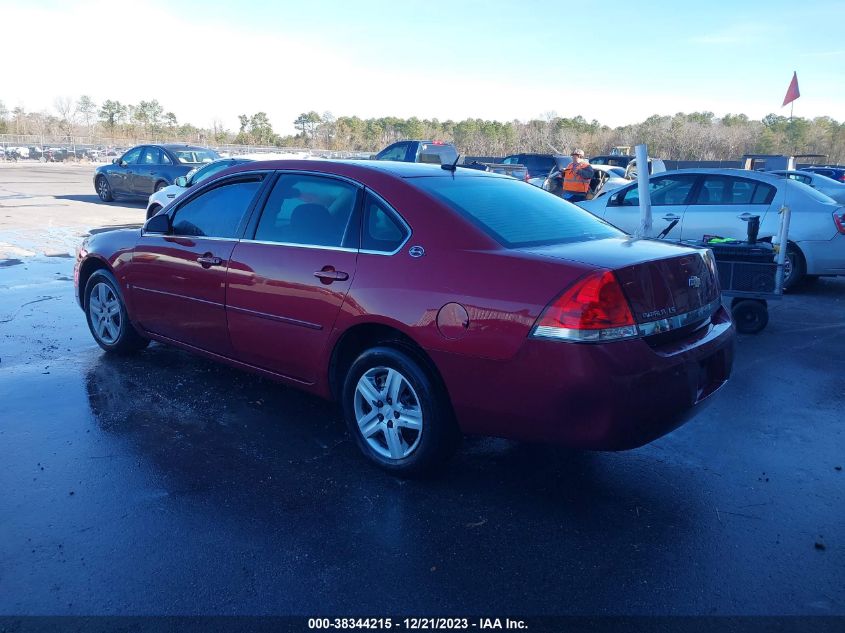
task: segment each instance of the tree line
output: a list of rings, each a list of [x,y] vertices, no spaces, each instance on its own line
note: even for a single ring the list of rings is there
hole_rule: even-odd
[[[567,152],[576,146],[584,149],[588,156],[605,152],[612,147],[648,143],[650,155],[672,160],[734,160],[746,153],[799,154],[826,154],[828,162],[845,162],[845,125],[827,116],[791,119],[773,113],[755,121],[743,114],[727,114],[719,118],[712,112],[679,113],[669,116],[654,115],[639,123],[614,128],[580,116],[565,118],[551,111],[534,120],[504,122],[478,119],[450,120],[386,117],[364,119],[356,116],[335,116],[330,112],[303,112],[292,122],[296,133],[288,136],[276,133],[266,112],[239,115],[239,130],[228,130],[219,119],[206,128],[180,121],[156,99],[128,105],[111,99],[98,104],[85,94],[76,100],[65,97],[55,99],[53,111],[27,112],[20,105],[9,111],[0,100],[0,133],[102,137],[131,142],[136,139],[214,144],[236,144],[287,147],[305,147],[344,151],[376,151],[399,139],[428,138],[454,142],[463,155],[500,156],[517,152]]]

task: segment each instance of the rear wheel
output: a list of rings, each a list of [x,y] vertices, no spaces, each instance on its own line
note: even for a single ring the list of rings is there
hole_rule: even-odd
[[[787,247],[786,258],[784,267],[783,290],[789,290],[802,282],[806,272],[806,265],[802,254],[800,250],[796,245],[789,243]]]
[[[88,279],[85,290],[85,309],[89,328],[95,340],[101,348],[108,352],[122,354],[127,354],[141,350],[149,344],[149,340],[141,336],[130,323],[119,287],[113,275],[105,270],[96,270]]]
[[[349,431],[362,453],[370,460],[386,470],[401,476],[412,476],[429,470],[441,464],[452,455],[459,442],[460,435],[444,391],[428,369],[411,354],[399,349],[384,346],[370,349],[361,354],[351,367],[345,379],[342,398],[345,417]]]
[[[97,178],[96,185],[96,190],[99,197],[103,202],[110,202],[114,200],[113,193],[106,177],[101,175]]]

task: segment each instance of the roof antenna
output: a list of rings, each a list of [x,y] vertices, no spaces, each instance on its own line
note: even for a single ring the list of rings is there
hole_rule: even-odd
[[[458,154],[453,164],[441,164],[441,168],[445,170],[450,171],[454,173],[456,170],[456,166],[460,158],[460,154]]]

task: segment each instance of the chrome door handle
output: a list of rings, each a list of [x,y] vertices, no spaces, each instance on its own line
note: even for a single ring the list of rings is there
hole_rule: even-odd
[[[208,254],[196,258],[197,263],[201,264],[204,268],[208,268],[212,266],[218,266],[222,265],[223,261],[221,258],[212,256]]]
[[[335,281],[345,281],[349,279],[348,273],[342,271],[338,271],[329,266],[325,266],[322,270],[314,272],[314,276],[318,278],[323,284],[329,284]]]
[[[662,219],[669,221],[674,220],[680,220],[680,216],[672,214],[669,214],[662,216]]]
[[[740,219],[744,221],[747,221],[754,217],[754,215],[750,213],[746,212],[737,216],[739,220]]]

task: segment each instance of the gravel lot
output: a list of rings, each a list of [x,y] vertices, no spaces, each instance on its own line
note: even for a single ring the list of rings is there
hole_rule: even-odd
[[[82,234],[97,227],[139,224],[144,215],[143,203],[99,204],[91,181],[93,165],[0,164],[0,550],[0,614],[336,614],[340,615],[739,614],[845,615],[845,414],[845,279],[824,279],[776,304],[765,332],[739,339],[734,376],[712,405],[684,427],[647,447],[624,453],[588,453],[488,439],[469,439],[442,476],[428,481],[399,481],[365,464],[345,434],[334,405],[157,344],[135,358],[107,358],[94,343],[72,298],[72,253]]]

